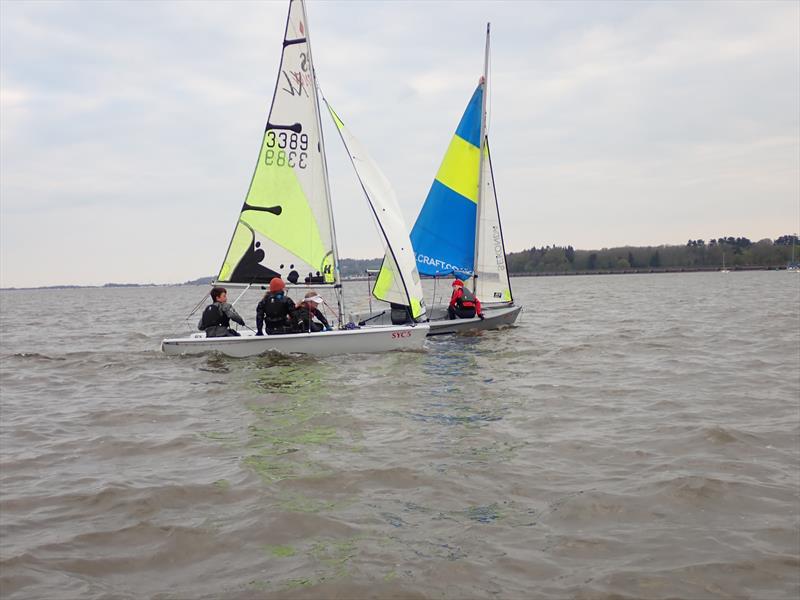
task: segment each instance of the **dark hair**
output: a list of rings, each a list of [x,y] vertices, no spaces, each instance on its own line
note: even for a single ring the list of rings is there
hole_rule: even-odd
[[[222,287],[213,287],[210,292],[210,294],[212,301],[216,301],[218,297],[224,293],[228,293],[226,289]]]

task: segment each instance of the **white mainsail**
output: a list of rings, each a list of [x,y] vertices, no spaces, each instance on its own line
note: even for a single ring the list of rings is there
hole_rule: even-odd
[[[475,293],[484,305],[512,302],[512,297],[495,187],[487,135],[484,139],[484,154],[482,165],[480,199],[478,205],[478,227],[475,272]]]
[[[373,288],[373,296],[380,300],[409,307],[412,318],[418,319],[424,315],[426,310],[423,298],[423,291],[410,238],[392,186],[358,139],[352,135],[332,108],[329,103],[325,100],[327,106],[341,136],[381,231],[385,247],[385,257],[381,272]]]
[[[337,280],[334,237],[315,78],[309,42],[304,4],[301,0],[290,0],[279,73],[258,160],[240,216],[217,278],[219,282],[244,283],[268,283],[273,277],[280,276],[292,283],[334,284]]]

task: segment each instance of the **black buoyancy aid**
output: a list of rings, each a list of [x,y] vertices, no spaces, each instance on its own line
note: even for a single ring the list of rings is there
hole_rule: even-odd
[[[229,327],[230,323],[230,319],[223,312],[219,303],[213,303],[206,307],[202,315],[200,330],[204,330],[213,326],[218,326]]]
[[[269,293],[264,299],[262,306],[265,321],[270,324],[284,324],[290,312],[289,307],[291,303],[287,303],[284,295],[282,294],[278,297]]]
[[[460,308],[471,308],[475,307],[475,300],[476,298],[472,291],[465,287],[462,287],[462,294],[456,301],[457,306]]]

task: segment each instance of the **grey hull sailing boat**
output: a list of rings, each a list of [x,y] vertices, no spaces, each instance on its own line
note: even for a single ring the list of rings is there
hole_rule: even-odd
[[[483,305],[485,319],[448,319],[447,306],[430,305],[428,312],[430,335],[436,335],[497,328],[514,324],[522,308],[514,302],[509,278],[486,124],[486,107],[490,38],[490,28],[487,23],[484,72],[464,112],[410,235],[415,254],[417,269],[421,275],[448,281],[457,278],[464,280]],[[389,322],[389,315],[376,311],[360,317],[362,322]],[[378,281],[385,270],[382,266]]]
[[[259,336],[245,330],[240,337],[207,338],[203,333],[163,340],[161,347],[166,354],[193,354],[214,351],[237,357],[256,355],[271,351],[320,355],[421,349],[429,326],[416,321],[424,318],[425,311],[420,280],[408,234],[390,186],[374,163],[336,115],[331,112],[362,184],[369,207],[376,218],[386,251],[387,274],[380,289],[373,291],[376,298],[404,307],[413,318],[405,325],[344,326],[345,306],[338,266],[338,257],[317,86],[312,57],[304,0],[290,0],[279,72],[257,163],[227,251],[214,284],[246,288],[268,284],[272,278],[280,276],[291,286],[309,286],[335,294],[339,328],[333,331]]]

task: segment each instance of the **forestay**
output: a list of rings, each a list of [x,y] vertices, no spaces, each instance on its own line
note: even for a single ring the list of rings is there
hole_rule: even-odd
[[[334,254],[335,242],[330,211],[330,202],[314,72],[308,40],[304,4],[295,0],[290,3],[279,73],[258,160],[239,219],[217,278],[219,282],[244,283],[268,283],[273,277],[280,276],[292,283],[308,281],[318,284],[334,284],[337,280]]]
[[[327,101],[324,100],[337,127],[382,234],[385,250],[385,256],[381,271],[372,292],[376,299],[409,307],[411,315],[414,319],[418,319],[426,313],[420,277],[415,263],[413,248],[392,186],[362,145],[348,130]]]

